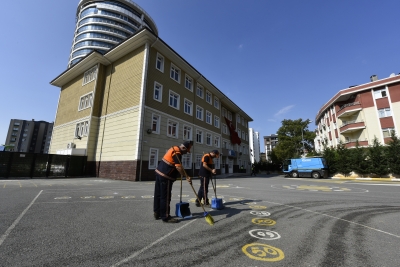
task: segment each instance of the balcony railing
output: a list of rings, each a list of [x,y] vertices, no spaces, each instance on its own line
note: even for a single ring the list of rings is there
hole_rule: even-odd
[[[358,101],[356,102],[348,103],[341,106],[339,110],[339,111],[347,107],[356,105],[360,105],[360,102]]]
[[[365,122],[362,120],[352,120],[350,121],[343,121],[340,127],[343,127],[350,124],[361,123]]]

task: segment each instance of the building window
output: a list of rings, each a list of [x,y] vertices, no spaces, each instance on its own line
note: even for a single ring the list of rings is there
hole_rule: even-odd
[[[187,115],[192,115],[192,113],[193,103],[187,99],[184,99],[184,113],[189,114]]]
[[[218,148],[220,147],[220,137],[218,136],[214,136],[214,146]]]
[[[88,93],[90,94],[85,95],[80,98],[79,104],[78,111],[84,110],[84,109],[92,107],[93,103],[93,93]]]
[[[185,76],[185,88],[191,91],[193,91],[193,80],[190,76],[186,75]]]
[[[161,54],[157,53],[156,65],[156,69],[157,69],[162,72],[164,72],[164,58]]]
[[[206,133],[206,145],[207,145],[211,146],[212,144],[212,135],[210,133]]]
[[[385,89],[375,90],[374,91],[374,98],[377,99],[387,97],[386,87]]]
[[[20,126],[20,123],[18,122],[14,122],[14,126]]]
[[[213,160],[214,164],[214,168],[216,169],[220,169],[220,158],[214,158]]]
[[[231,122],[232,120],[232,114],[229,110],[228,112],[228,118]]]
[[[84,73],[84,76],[82,85],[84,85],[90,83],[90,82],[95,80],[97,75],[97,66],[94,67]]]
[[[239,129],[237,129],[238,137],[241,138],[241,130]]]
[[[149,163],[148,168],[151,169],[156,169],[158,165],[158,149],[150,148],[149,159]]]
[[[241,116],[239,115],[237,115],[237,123],[240,123],[241,121]]]
[[[192,166],[192,159],[190,154],[184,154],[186,155],[182,155],[182,164],[183,168],[187,169],[191,169],[192,168],[191,164]]]
[[[214,98],[214,107],[218,109],[219,109],[219,99],[215,97]]]
[[[222,108],[222,116],[226,118],[227,118],[227,110],[224,108]]]
[[[183,139],[186,140],[192,140],[192,127],[185,125],[184,124],[183,131]]]
[[[160,115],[154,114],[152,114],[152,133],[154,133],[159,134],[160,132],[160,123],[161,119]]]
[[[208,91],[206,91],[206,102],[210,104],[212,104],[212,99],[211,101],[212,97],[212,96],[210,92]]]
[[[241,117],[241,120],[242,126],[245,126],[245,121],[243,117]]]
[[[172,91],[170,91],[169,94],[169,106],[179,110],[179,102],[180,96],[174,92]]]
[[[391,112],[390,108],[384,108],[382,109],[378,109],[379,118],[387,117],[391,116]]]
[[[203,120],[203,108],[199,106],[196,106],[196,118],[200,120]]]
[[[196,93],[198,97],[203,98],[204,98],[203,91],[204,91],[202,86],[198,85],[197,86]]]
[[[393,130],[394,132],[394,128],[384,128],[383,130],[382,128],[383,136],[384,138],[391,137],[391,134]]]
[[[218,128],[220,127],[220,118],[218,116],[214,116],[214,126]]]
[[[195,167],[196,169],[200,169],[201,164],[202,156],[201,154],[196,154],[195,163]]]
[[[227,134],[227,125],[223,123],[222,126],[222,130],[224,134]]]
[[[167,132],[167,136],[175,138],[178,138],[178,123],[174,121],[170,120],[168,120]]]
[[[89,123],[88,121],[84,121],[76,124],[75,135],[76,138],[84,136],[87,136],[89,131]]]
[[[177,82],[180,83],[180,74],[181,70],[172,64],[171,63],[170,78],[171,78]]]
[[[206,123],[210,124],[211,126],[212,122],[212,113],[208,111],[206,111]]]
[[[162,102],[162,94],[163,86],[160,84],[156,82],[154,84],[154,90],[153,99],[157,101]]]
[[[202,144],[203,142],[203,132],[201,130],[197,130],[196,133],[196,142]]]

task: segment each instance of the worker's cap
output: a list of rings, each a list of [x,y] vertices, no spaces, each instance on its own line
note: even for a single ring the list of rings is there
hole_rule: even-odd
[[[190,152],[190,150],[193,145],[193,141],[185,141],[182,145],[186,148],[187,152]]]
[[[220,152],[218,150],[213,150],[210,152],[214,153],[218,158],[220,154]]]

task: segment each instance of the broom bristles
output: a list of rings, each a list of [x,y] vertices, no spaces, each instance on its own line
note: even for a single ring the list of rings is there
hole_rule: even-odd
[[[214,220],[210,214],[206,213],[207,214],[203,214],[205,215],[205,219],[208,224],[213,225],[214,225]]]

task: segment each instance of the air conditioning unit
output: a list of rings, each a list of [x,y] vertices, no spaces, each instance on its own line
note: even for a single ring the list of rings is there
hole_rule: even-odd
[[[76,144],[71,142],[72,143],[68,143],[67,145],[67,149],[76,148]]]

